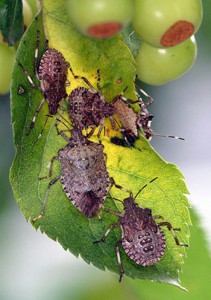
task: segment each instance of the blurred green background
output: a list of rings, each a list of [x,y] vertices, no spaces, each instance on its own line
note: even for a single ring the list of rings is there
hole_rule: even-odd
[[[197,62],[190,71],[179,79],[164,86],[158,87],[151,87],[143,84],[143,88],[156,99],[149,111],[156,116],[153,123],[154,131],[161,134],[177,135],[186,138],[185,142],[164,138],[154,137],[152,145],[164,159],[178,165],[184,175],[191,194],[190,199],[193,226],[191,232],[190,247],[181,277],[181,282],[190,292],[186,292],[174,286],[124,278],[122,283],[118,284],[118,277],[108,272],[102,272],[62,249],[60,245],[50,240],[39,231],[35,231],[31,224],[26,222],[14,200],[8,179],[9,171],[14,155],[9,105],[10,105],[9,95],[0,97],[0,179],[1,186],[0,201],[0,300],[22,300],[29,299],[50,300],[105,299],[140,299],[145,300],[164,299],[177,299],[186,300],[211,299],[211,261],[210,257],[211,239],[211,198],[209,186],[211,179],[211,116],[211,21],[210,17],[211,9],[211,0],[205,0],[204,5],[204,17],[202,26],[196,36],[198,47],[198,55]]]

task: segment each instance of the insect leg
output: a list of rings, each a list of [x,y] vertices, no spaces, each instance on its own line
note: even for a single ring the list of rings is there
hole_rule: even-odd
[[[135,84],[136,88],[148,99],[148,103],[147,101],[145,104],[141,98],[139,94],[137,94],[138,100],[140,99],[140,102],[143,103],[144,103],[144,107],[145,108],[151,105],[153,102],[154,101],[153,98],[142,89]]]
[[[43,128],[42,128],[40,133],[34,143],[35,145],[36,143],[41,137],[46,125],[49,118],[50,116],[51,118],[54,116],[50,115],[46,115],[46,118]],[[61,122],[61,118],[63,118],[65,121],[66,121],[63,116],[63,115],[65,111],[64,107],[60,106],[59,108],[62,112],[63,113],[59,116],[62,117],[59,119],[57,119],[57,121],[55,125],[57,130],[58,135],[59,133],[58,126],[59,122]],[[68,140],[69,142],[69,139]]]
[[[117,211],[115,211],[108,209],[103,205],[100,207],[105,211],[111,214],[113,214],[119,216],[119,217],[122,216],[122,213]]]
[[[49,172],[48,176],[40,177],[39,180],[47,179],[51,177],[52,175],[53,164],[55,160],[58,160],[58,156],[53,156],[55,157],[52,157],[50,164]]]
[[[45,208],[47,201],[50,189],[58,180],[60,180],[61,175],[58,176],[51,180],[49,184],[48,185],[48,186],[44,200],[42,205],[42,209],[40,214],[34,218],[33,217],[32,222],[34,222],[38,220],[44,216]]]
[[[35,145],[37,142],[41,137],[46,125],[49,118],[49,117],[53,117],[50,115],[46,115],[46,119],[43,127],[40,132],[40,133],[34,143]]]
[[[97,136],[100,141],[101,144],[100,136],[102,131],[104,127],[105,119],[103,118],[100,122],[99,127],[100,127],[98,132],[97,135]]]
[[[120,125],[117,121],[113,116],[108,117],[110,118],[110,121],[112,129],[117,131],[118,129],[121,133],[122,128],[121,130]]]
[[[86,134],[86,137],[89,138],[93,135],[96,128],[96,126],[93,126],[90,131],[90,132]]]
[[[35,122],[38,114],[42,106],[45,101],[45,99],[43,98],[35,112],[31,123],[29,127],[27,135],[29,135],[31,131],[34,127]]]
[[[117,259],[119,267],[120,273],[119,282],[121,282],[124,274],[124,270],[122,265],[120,253],[119,248],[120,245],[122,245],[122,241],[121,238],[117,243],[116,245],[116,249]]]
[[[110,177],[110,181],[111,187],[111,189],[113,185],[114,186],[119,189],[130,194],[129,195],[131,198],[133,195],[131,191],[126,189],[121,186],[117,184],[116,183],[113,178],[114,177]]]
[[[23,66],[21,63],[18,63],[19,65],[22,69],[28,80],[32,87],[32,88],[42,91],[40,87],[38,86],[36,86],[28,72]]]
[[[66,132],[70,132],[70,128],[60,119],[62,118],[66,121],[61,115],[59,120],[59,118],[57,118],[57,122],[55,124],[56,130],[58,135],[60,135],[66,140],[69,142],[69,138],[63,133]],[[59,124],[60,123],[61,123],[67,127],[69,129],[65,130],[59,130],[58,126]]]
[[[158,215],[154,215],[153,218],[155,220],[160,219],[164,219],[162,216]]]
[[[156,225],[161,226],[165,226],[167,227],[169,231],[171,231],[172,234],[174,238],[176,243],[178,246],[182,246],[189,247],[189,246],[188,244],[184,244],[180,243],[178,238],[176,236],[174,231],[176,230],[180,230],[179,228],[175,228],[175,230],[169,222],[161,222]]]
[[[96,244],[99,243],[104,242],[106,238],[112,229],[120,226],[120,224],[118,223],[114,224],[111,224],[109,228],[104,235],[100,240],[97,240],[92,243]]]
[[[91,90],[97,93],[97,91],[95,89],[86,77],[78,75],[75,75],[71,67],[69,68],[72,74],[75,79],[81,79],[89,86]]]
[[[36,45],[34,57],[34,71],[38,80],[39,80],[38,69],[38,56],[40,41],[40,32],[38,29],[37,34],[37,36]]]

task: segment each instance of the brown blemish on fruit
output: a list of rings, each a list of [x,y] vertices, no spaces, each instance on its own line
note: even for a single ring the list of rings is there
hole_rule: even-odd
[[[103,23],[95,25],[92,26],[88,28],[88,34],[92,36],[92,37],[99,38],[104,38],[111,37],[116,34],[121,30],[122,26],[122,24],[115,22],[106,22],[108,23]]]
[[[193,34],[194,30],[194,25],[191,23],[187,21],[180,20],[173,25],[165,32],[160,41],[161,45],[165,47],[175,46],[176,45],[182,42],[188,38]]]

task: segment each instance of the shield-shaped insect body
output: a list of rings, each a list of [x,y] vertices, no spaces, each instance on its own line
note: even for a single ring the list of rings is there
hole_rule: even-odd
[[[127,255],[135,262],[143,266],[147,266],[155,264],[156,262],[160,260],[164,253],[166,245],[165,236],[161,228],[155,221],[153,217],[150,209],[146,208],[141,208],[134,202],[132,198],[128,198],[124,200],[124,208],[125,212],[123,216],[119,220],[120,225],[122,230],[122,236],[121,243]]]
[[[62,172],[61,175],[61,181],[65,192],[67,196],[71,201],[85,216],[90,217],[96,215],[101,206],[104,201],[109,190],[110,180],[108,173],[106,169],[105,156],[103,151],[104,147],[102,144],[95,143],[87,140],[78,129],[74,128],[72,131],[72,136],[68,145],[58,151],[58,158],[60,162]]]
[[[105,101],[103,94],[96,91],[92,88],[88,89],[83,87],[78,87],[72,91],[68,98],[69,107],[68,112],[69,110],[69,116],[73,123],[78,126],[82,129],[92,128],[91,134],[96,127],[100,126],[98,136],[101,133],[104,123],[105,118],[110,117],[111,119],[114,112],[114,107],[110,104]]]
[[[92,142],[88,140],[86,136],[84,136],[78,127],[74,127],[71,131],[71,138],[67,137],[62,130],[57,132],[68,141],[67,145],[59,150],[57,156],[52,157],[48,176],[41,178],[42,179],[48,178],[52,176],[52,170],[54,161],[57,160],[60,162],[61,170],[61,174],[56,177],[49,182],[45,197],[43,202],[41,214],[34,218],[33,221],[40,219],[44,214],[46,204],[49,194],[50,188],[59,180],[61,181],[63,188],[67,196],[78,210],[83,213],[86,217],[90,218],[98,214],[98,212],[102,205],[106,197],[109,190],[112,185],[119,186],[115,184],[113,178],[110,178],[106,168],[106,164],[105,155],[103,151],[104,147],[102,144]]]
[[[46,40],[46,50],[42,56],[38,64],[38,53],[40,42],[40,32],[38,31],[35,51],[34,62],[34,71],[36,76],[40,83],[40,85],[36,85],[31,77],[28,72],[20,62],[19,65],[22,69],[28,80],[32,88],[40,90],[43,95],[43,98],[34,114],[32,121],[29,128],[28,135],[33,128],[38,114],[41,108],[45,101],[48,103],[48,109],[50,114],[53,115],[57,114],[61,100],[67,98],[66,89],[67,84],[68,86],[67,76],[69,64],[65,59],[61,52],[53,48],[48,48],[48,43]]]
[[[143,208],[139,206],[135,203],[135,199],[132,194],[128,198],[124,199],[123,204],[124,208],[124,212],[121,213],[105,209],[108,213],[114,214],[119,216],[119,220],[118,223],[112,224],[106,232],[104,236],[100,240],[93,242],[95,243],[104,242],[109,233],[112,229],[116,227],[120,227],[122,232],[122,238],[117,242],[116,247],[117,258],[120,272],[120,276],[119,281],[122,279],[124,272],[119,251],[119,247],[122,246],[125,252],[131,260],[140,265],[145,267],[156,264],[164,255],[166,245],[166,241],[164,233],[161,227],[166,226],[171,232],[178,246],[184,246],[188,247],[188,244],[181,244],[175,234],[175,230],[181,230],[178,228],[173,228],[169,222],[163,221],[158,223],[154,220],[160,219],[164,220],[162,216],[152,215],[151,209],[147,208]],[[146,184],[139,192],[136,196],[148,185]],[[155,178],[149,182],[153,182],[156,178]]]

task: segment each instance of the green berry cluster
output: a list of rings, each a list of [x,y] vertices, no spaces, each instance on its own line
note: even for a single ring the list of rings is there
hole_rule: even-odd
[[[142,42],[139,52],[136,58],[137,66],[137,73],[140,79],[149,84],[156,85],[160,85],[177,78],[189,69],[195,61],[197,52],[197,47],[194,35],[199,29],[202,19],[202,4],[201,0],[122,0],[66,0],[67,11],[72,22],[79,31],[93,38],[108,38],[114,36],[131,23],[135,32],[140,38]]]

